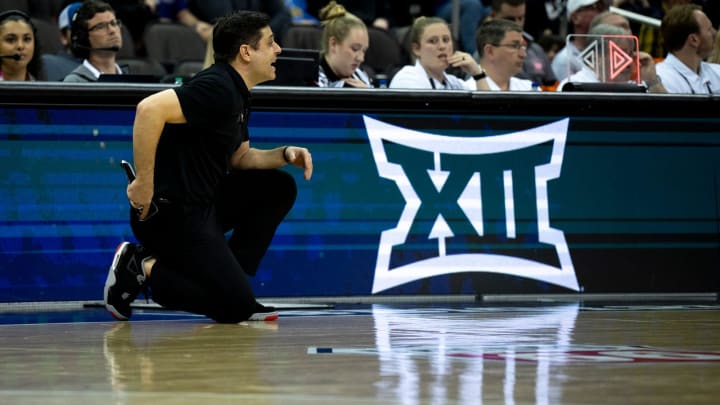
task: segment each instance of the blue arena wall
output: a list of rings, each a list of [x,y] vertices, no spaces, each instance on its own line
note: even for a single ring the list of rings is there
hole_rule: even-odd
[[[287,168],[299,182],[298,202],[279,230],[253,284],[259,297],[283,297],[523,293],[659,293],[720,291],[720,122],[718,98],[690,96],[568,93],[549,94],[381,91],[356,91],[257,87],[250,121],[252,146],[263,148],[291,144],[310,147],[316,169],[312,181],[304,181],[298,168]],[[163,85],[123,85],[7,84],[0,86],[0,302],[99,300],[114,249],[121,241],[134,239],[129,227],[124,175],[119,160],[132,160],[131,138],[135,104],[144,96],[168,87]]]

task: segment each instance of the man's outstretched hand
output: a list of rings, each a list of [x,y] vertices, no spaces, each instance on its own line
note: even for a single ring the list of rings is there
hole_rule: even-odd
[[[284,151],[285,155],[285,159],[291,164],[300,168],[304,168],[304,177],[306,180],[310,180],[312,176],[313,168],[312,158],[310,153],[308,149],[306,148],[294,146],[288,146]]]

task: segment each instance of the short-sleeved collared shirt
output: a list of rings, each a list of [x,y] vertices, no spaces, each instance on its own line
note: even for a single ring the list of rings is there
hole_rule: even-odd
[[[699,72],[694,72],[686,65],[671,53],[668,53],[665,59],[656,65],[656,71],[668,93],[712,94],[720,94],[720,65],[706,62],[701,62]]]
[[[156,193],[173,201],[179,201],[194,205],[205,205],[213,202],[220,182],[230,169],[230,160],[232,155],[244,141],[249,140],[248,126],[250,102],[250,93],[242,78],[234,68],[227,63],[219,62],[194,76],[191,80],[174,89],[187,122],[183,124],[166,124],[159,143],[156,155],[155,178]]]

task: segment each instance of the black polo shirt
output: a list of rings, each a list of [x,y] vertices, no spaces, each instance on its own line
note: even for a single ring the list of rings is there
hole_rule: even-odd
[[[167,198],[174,202],[179,202],[192,205],[207,205],[213,201],[220,181],[230,171],[230,158],[241,143],[249,139],[248,128],[250,93],[241,76],[229,64],[220,62],[202,71],[175,90],[187,124],[166,124],[159,142],[156,156],[155,177],[155,191],[157,196]]]

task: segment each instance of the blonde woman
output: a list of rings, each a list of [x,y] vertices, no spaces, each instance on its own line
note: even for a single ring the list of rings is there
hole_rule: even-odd
[[[343,6],[332,1],[321,9],[319,14],[323,27],[321,42],[321,53],[318,82],[318,87],[330,87],[339,88],[343,87],[360,88],[372,87],[369,77],[361,68],[367,50],[369,46],[369,39],[366,25],[359,18],[348,12]]]
[[[413,24],[410,33],[410,51],[416,61],[414,65],[406,65],[396,73],[390,83],[390,88],[435,89],[456,90],[489,90],[485,72],[469,53],[454,51],[452,38],[448,24],[443,19],[436,17],[419,17]],[[467,80],[445,72],[450,67],[459,68],[470,76]]]

